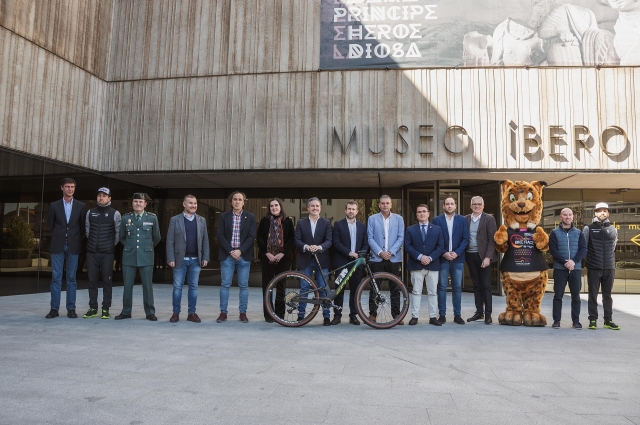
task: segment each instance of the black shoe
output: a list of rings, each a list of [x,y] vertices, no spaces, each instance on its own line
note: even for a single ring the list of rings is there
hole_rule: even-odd
[[[473,316],[467,319],[467,322],[471,322],[480,321],[484,319],[484,314],[482,313],[475,313]]]
[[[446,323],[446,319],[445,315],[440,315],[438,319],[439,323],[443,324]]]
[[[353,316],[351,316],[349,320],[349,323],[353,325],[360,325],[360,322],[357,317]]]
[[[274,319],[270,317],[266,318],[265,317],[265,321],[268,323],[274,323]]]
[[[98,313],[97,308],[90,308],[83,316],[83,318],[94,318],[98,316]]]
[[[46,316],[47,319],[51,319],[59,316],[58,310],[51,309],[49,313]]]
[[[490,314],[486,314],[485,316],[485,320],[484,320],[486,325],[491,325],[492,323],[492,318]]]
[[[78,317],[75,311],[76,310],[68,310],[67,317],[70,318],[76,318]]]
[[[442,322],[441,322],[437,319],[435,317],[431,317],[429,321],[429,324],[437,326],[442,326]]]
[[[341,316],[334,316],[334,319],[329,323],[332,325],[339,325],[341,322]]]
[[[150,314],[146,316],[146,319],[152,321],[157,321],[157,317],[153,314]]]
[[[582,329],[582,326],[580,322],[576,321],[577,322],[574,322],[572,326],[574,329],[578,329],[578,330]]]
[[[131,315],[129,314],[124,314],[120,313],[122,314],[115,316],[114,320],[130,319],[131,317]]]
[[[605,319],[604,326],[602,327],[614,330],[620,330],[620,326],[617,325],[612,321],[611,320],[607,321]]]
[[[408,324],[411,325],[416,325],[418,322],[418,318],[414,317],[412,317],[409,322]]]
[[[324,320],[323,325],[326,326],[330,326],[332,324],[329,318],[324,318]]]
[[[559,329],[560,327],[560,321],[554,321],[552,325],[552,328],[555,329]]]
[[[465,323],[461,316],[454,316],[454,321],[457,325],[458,324],[464,325]]]
[[[305,319],[304,317],[300,317],[300,315],[297,319],[297,322],[301,322]]]

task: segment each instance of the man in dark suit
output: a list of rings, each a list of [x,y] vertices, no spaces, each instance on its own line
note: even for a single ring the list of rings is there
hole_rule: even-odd
[[[324,218],[320,217],[321,207],[321,203],[318,198],[313,197],[308,200],[307,209],[310,217],[299,220],[296,226],[295,237],[295,241],[298,252],[297,264],[299,271],[310,277],[316,274],[315,280],[319,287],[324,287],[326,283],[323,276],[327,274],[330,263],[329,253],[328,251],[332,244],[332,230],[330,221]],[[299,315],[298,316],[299,320],[303,318],[306,309],[307,303],[300,302],[298,306]],[[330,326],[330,309],[323,309],[324,325]],[[308,291],[309,287],[306,281],[300,280],[301,291]],[[313,258],[313,254],[316,254],[320,263],[320,269]],[[321,296],[325,295],[325,291],[320,291]]]
[[[461,316],[461,302],[462,282],[465,258],[465,252],[468,244],[469,236],[469,229],[466,221],[464,217],[455,213],[457,207],[454,198],[445,198],[443,205],[444,213],[440,215],[433,220],[433,224],[438,226],[443,230],[445,252],[441,258],[441,267],[439,275],[438,293],[439,319],[441,323],[446,323],[446,296],[449,277],[451,275],[452,301],[454,312],[454,322],[458,324],[466,324]]]
[[[146,319],[152,321],[157,321],[155,314],[152,277],[155,261],[154,248],[160,242],[161,238],[157,216],[153,213],[146,211],[147,202],[152,200],[146,193],[134,193],[132,201],[133,211],[123,215],[118,238],[123,246],[123,268],[123,308],[121,312],[114,320],[131,319],[133,289],[136,273],[139,272],[143,291],[143,306],[145,311]]]
[[[466,320],[470,322],[484,320],[486,325],[492,324],[491,263],[496,262],[498,258],[494,238],[497,228],[496,219],[491,215],[484,213],[484,202],[482,197],[476,196],[471,199],[472,214],[465,216],[469,227],[469,243],[466,252],[466,260],[473,285],[476,310],[475,314]]]
[[[187,321],[198,323],[202,322],[196,312],[198,281],[201,267],[206,267],[210,260],[210,251],[206,221],[205,218],[196,214],[197,206],[197,199],[192,195],[186,195],[183,200],[184,212],[171,218],[166,240],[166,251],[167,263],[173,270],[173,314],[170,320],[171,324],[178,322],[181,309],[182,291],[186,276],[188,287],[188,312]]]
[[[67,318],[77,318],[76,310],[76,273],[78,265],[78,258],[82,248],[82,241],[85,231],[86,205],[73,197],[76,186],[75,180],[71,178],[64,178],[61,182],[61,187],[63,198],[50,204],[47,222],[52,235],[50,247],[52,271],[52,278],[50,286],[51,298],[50,311],[45,317],[49,319],[57,317],[60,305],[62,274],[66,264],[66,300]]]
[[[345,209],[346,218],[336,222],[333,228],[332,242],[334,247],[333,263],[333,267],[337,268],[342,267],[358,258],[358,252],[368,250],[368,245],[366,229],[364,224],[356,220],[358,212],[358,203],[352,200],[347,202]],[[356,325],[360,325],[357,315],[357,311],[355,303],[355,298],[356,291],[362,278],[362,269],[360,266],[352,275],[349,281],[349,289],[350,293],[349,302],[349,315],[351,324]],[[332,325],[337,325],[341,323],[341,309],[334,308],[334,318],[331,322]],[[344,290],[335,297],[334,305],[341,307],[343,306]],[[339,276],[343,269],[336,270],[336,276]]]
[[[216,322],[221,323],[227,320],[229,291],[232,282],[234,271],[237,271],[238,285],[240,289],[239,300],[240,322],[247,323],[248,319],[246,313],[248,302],[248,282],[251,262],[254,256],[253,251],[253,246],[256,235],[256,220],[253,214],[243,210],[246,197],[244,193],[235,190],[229,198],[232,209],[221,214],[216,233],[219,245],[219,255],[221,274],[220,301],[220,314]]]
[[[411,295],[412,315],[408,325],[416,325],[418,321],[423,286],[426,280],[429,319],[429,323],[436,326],[442,326],[437,319],[437,289],[440,266],[440,257],[445,253],[443,232],[440,227],[428,223],[429,215],[429,207],[425,204],[419,204],[416,209],[416,215],[418,223],[408,227],[405,234],[404,243],[405,249],[408,255],[407,270],[410,271],[413,290]]]

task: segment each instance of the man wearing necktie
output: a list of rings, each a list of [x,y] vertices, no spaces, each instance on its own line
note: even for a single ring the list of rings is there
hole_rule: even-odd
[[[404,240],[405,248],[408,255],[407,268],[410,272],[413,290],[411,295],[412,315],[408,325],[416,325],[418,321],[423,286],[426,282],[427,291],[428,311],[430,318],[429,323],[436,326],[442,326],[437,317],[438,308],[437,293],[437,288],[441,263],[439,259],[445,252],[442,229],[429,223],[429,209],[427,205],[421,204],[416,207],[417,224],[407,227]]]
[[[123,295],[123,308],[121,314],[115,317],[115,320],[131,319],[132,303],[132,295],[136,272],[139,271],[143,290],[143,302],[146,318],[151,321],[156,321],[153,292],[152,279],[154,264],[154,248],[161,240],[159,227],[156,215],[145,211],[147,204],[152,199],[145,193],[135,193],[132,200],[133,212],[125,214],[122,218],[119,234],[119,239],[123,246],[122,266],[124,286]]]

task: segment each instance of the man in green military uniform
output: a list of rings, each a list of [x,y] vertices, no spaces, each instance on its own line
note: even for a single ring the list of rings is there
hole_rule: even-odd
[[[146,193],[135,193],[132,200],[133,212],[125,214],[122,218],[119,234],[119,239],[123,246],[122,266],[124,283],[123,302],[123,308],[121,314],[115,317],[115,320],[131,319],[133,287],[137,269],[140,273],[143,292],[143,301],[146,318],[151,321],[156,321],[153,292],[152,279],[154,264],[154,247],[160,242],[161,238],[158,221],[156,215],[145,211],[148,201],[152,201]]]

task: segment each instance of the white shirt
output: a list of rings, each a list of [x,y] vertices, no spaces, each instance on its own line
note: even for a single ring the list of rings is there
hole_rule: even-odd
[[[356,221],[355,218],[352,224],[347,218],[348,227],[350,235],[351,246],[350,247],[350,252],[355,253],[356,246],[357,232],[357,228]]]
[[[382,215],[383,222],[385,239],[384,251],[389,251],[388,248],[389,234],[390,220],[391,214],[388,215],[390,216],[386,218]]]
[[[446,219],[449,236],[449,243],[448,252],[454,251],[453,250],[452,246],[453,226],[454,222],[455,214],[450,218],[446,213],[445,215],[445,219]]]

